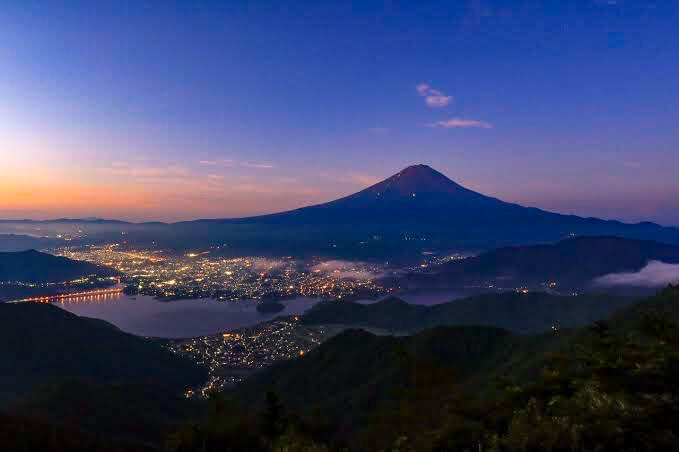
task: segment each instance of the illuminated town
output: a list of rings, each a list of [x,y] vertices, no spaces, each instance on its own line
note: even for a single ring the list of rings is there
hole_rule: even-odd
[[[328,299],[343,299],[374,298],[389,291],[380,285],[378,279],[385,271],[381,265],[358,262],[312,260],[303,262],[291,258],[273,259],[257,257],[225,258],[213,255],[211,251],[195,252],[178,255],[156,250],[126,250],[117,244],[102,246],[88,246],[77,248],[66,247],[55,250],[55,254],[78,260],[86,261],[116,269],[123,275],[122,282],[127,286],[126,292],[153,296],[164,299],[211,298],[224,301],[232,301],[245,299],[264,300],[277,300],[299,296]]]
[[[256,370],[266,367],[276,362],[303,356],[337,331],[331,332],[327,327],[314,327],[303,325],[298,317],[280,317],[272,321],[249,327],[214,335],[178,340],[169,341],[167,346],[172,352],[187,356],[209,369],[209,379],[201,388],[189,390],[186,396],[205,396],[213,391],[217,391],[241,381]]]

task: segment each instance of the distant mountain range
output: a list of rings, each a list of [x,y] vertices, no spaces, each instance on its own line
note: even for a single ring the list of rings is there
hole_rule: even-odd
[[[125,221],[109,219],[104,219],[92,217],[86,218],[62,218],[43,220],[24,219],[14,220],[7,220],[9,219],[0,220],[0,223],[9,223],[7,224],[16,223],[20,224],[23,223],[41,223],[45,224],[56,223],[62,223],[66,224],[71,223],[79,224],[81,223],[104,224],[117,224],[124,225],[133,223]]]
[[[133,224],[111,220],[91,219],[78,220],[68,219],[54,220],[48,223],[65,225],[81,223],[88,226],[92,236],[120,239],[120,231],[126,231],[127,242],[147,243],[153,241],[165,246],[176,248],[204,247],[210,245],[224,246],[227,254],[264,254],[329,255],[356,258],[411,257],[423,251],[436,251],[453,249],[484,250],[508,245],[556,241],[573,235],[612,235],[641,239],[650,239],[679,244],[679,229],[662,226],[648,222],[633,224],[559,214],[506,202],[466,189],[427,165],[414,165],[381,182],[352,195],[327,203],[275,214],[235,219],[207,219],[170,224],[156,223]]]
[[[401,285],[415,287],[457,287],[492,284],[506,288],[520,287],[547,288],[549,283],[553,283],[555,289],[560,290],[590,288],[594,279],[605,275],[624,272],[636,272],[642,269],[651,261],[659,261],[670,264],[679,264],[679,246],[652,241],[605,236],[590,236],[568,239],[552,244],[504,247],[461,260],[450,262],[434,268],[431,272],[412,274],[398,280]]]

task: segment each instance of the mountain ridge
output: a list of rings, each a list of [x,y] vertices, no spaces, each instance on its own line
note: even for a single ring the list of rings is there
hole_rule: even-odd
[[[500,208],[505,216],[524,213],[532,217],[541,216],[554,220],[558,219],[590,223],[595,222],[603,225],[671,229],[679,233],[679,229],[648,221],[633,223],[627,223],[617,220],[607,220],[599,218],[557,213],[530,206],[525,206],[485,195],[464,187],[426,164],[415,164],[407,167],[395,174],[358,192],[330,201],[281,212],[237,218],[207,218],[173,223],[173,225],[207,222],[228,223],[268,222],[291,216],[300,216],[313,211],[327,215],[329,210],[339,208],[375,208],[375,201],[400,202],[399,207],[411,207],[421,205],[428,207],[445,207],[445,202],[454,202],[451,207],[469,207],[472,203],[478,206],[474,210],[478,213],[483,213],[490,208]]]
[[[380,182],[353,194],[328,202],[277,213],[243,218],[204,219],[166,224],[93,224],[89,236],[101,240],[118,239],[123,230],[129,243],[143,244],[153,242],[160,246],[182,251],[194,248],[218,247],[224,255],[236,256],[251,255],[341,258],[359,260],[386,260],[413,263],[423,252],[482,251],[512,245],[552,242],[574,236],[611,235],[637,239],[647,239],[679,244],[679,228],[665,227],[649,222],[630,224],[617,221],[560,214],[508,202],[467,189],[427,165],[412,165]]]
[[[215,222],[236,223],[279,218],[286,215],[302,212],[311,209],[324,209],[330,207],[344,206],[348,203],[381,200],[392,200],[396,199],[404,201],[413,197],[412,201],[420,201],[424,195],[452,195],[456,198],[485,203],[505,206],[505,208],[526,209],[536,214],[544,214],[577,220],[602,222],[606,224],[658,228],[679,229],[672,226],[664,226],[658,223],[647,221],[628,223],[617,220],[611,220],[552,212],[540,208],[509,202],[474,191],[463,186],[426,164],[414,164],[383,180],[357,192],[334,200],[274,213],[242,217],[229,217],[207,218],[166,223],[156,221],[134,222],[112,219],[92,218],[64,218],[41,220],[25,219],[13,220],[0,218],[0,223],[77,223],[131,225],[165,225],[169,226],[205,222]]]

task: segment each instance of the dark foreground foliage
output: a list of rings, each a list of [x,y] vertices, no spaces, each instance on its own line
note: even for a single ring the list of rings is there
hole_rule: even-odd
[[[345,422],[350,413],[303,409],[287,410],[281,399],[296,401],[286,394],[304,389],[278,386],[281,397],[268,393],[257,414],[250,414],[236,403],[219,398],[212,402],[215,408],[208,421],[187,427],[172,438],[171,449],[176,451],[243,450],[283,451],[352,450],[522,451],[629,452],[679,450],[679,351],[679,288],[669,288],[657,296],[614,317],[609,322],[599,322],[553,347],[548,359],[541,361],[542,370],[529,380],[508,372],[482,384],[479,375],[490,371],[483,365],[445,365],[433,359],[412,361],[407,365],[393,367],[390,372],[399,395],[392,400],[381,399],[359,389],[340,397],[352,399],[346,407],[365,412],[359,413],[360,425]],[[332,407],[327,400],[311,392],[308,407]],[[401,359],[407,361],[408,345]],[[493,349],[477,350],[492,355]],[[353,368],[358,374],[367,369]],[[292,411],[305,413],[300,418]],[[323,379],[321,370],[316,378]]]
[[[95,435],[85,434],[81,431],[68,429],[22,417],[0,415],[0,444],[3,451],[22,452],[49,451],[54,452],[87,452],[91,451],[110,452],[152,451],[154,448],[146,448],[138,444],[131,444],[99,437]]]
[[[213,395],[207,407],[177,397],[177,392],[162,392],[158,385],[72,381],[44,386],[10,405],[12,412],[2,419],[1,440],[5,450],[167,450],[175,452],[210,451],[413,451],[630,452],[679,450],[679,288],[671,288],[588,328],[531,336],[517,335],[495,327],[440,327],[403,337],[379,336],[353,329],[331,339],[303,357],[267,368],[230,392]]]

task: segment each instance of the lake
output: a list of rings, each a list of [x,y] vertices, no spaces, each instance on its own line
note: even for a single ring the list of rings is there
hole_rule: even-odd
[[[53,304],[77,315],[101,319],[113,324],[122,330],[136,335],[169,338],[183,338],[215,334],[225,331],[250,326],[273,319],[278,316],[301,315],[320,300],[302,297],[280,302],[286,306],[283,311],[271,314],[263,314],[256,310],[257,301],[251,300],[242,300],[234,302],[222,302],[211,299],[194,299],[167,301],[160,301],[153,297],[140,295],[130,296],[120,293],[114,294],[60,300]],[[430,305],[454,300],[464,296],[458,292],[447,290],[407,291],[396,295],[411,304]],[[362,300],[361,303],[373,303],[378,300]]]
[[[129,296],[122,294],[114,294],[76,299],[64,299],[53,304],[77,315],[105,320],[113,324],[122,330],[136,335],[169,338],[182,338],[214,334],[228,330],[249,326],[272,319],[278,316],[300,315],[315,304],[319,300],[308,298],[299,298],[283,301],[286,309],[276,314],[263,314],[256,311],[256,302],[252,300],[243,300],[235,302],[222,302],[211,299],[197,299],[168,301],[160,301],[150,296]]]

